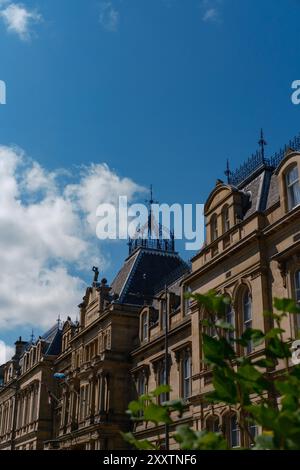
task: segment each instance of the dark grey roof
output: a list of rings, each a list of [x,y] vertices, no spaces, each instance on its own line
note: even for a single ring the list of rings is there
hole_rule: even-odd
[[[61,351],[61,346],[62,332],[58,325],[54,325],[51,329],[46,332],[42,337],[42,339],[45,343],[44,345],[44,349],[43,353],[46,355],[58,355]]]
[[[189,267],[176,252],[172,253],[159,250],[155,250],[147,248],[141,248],[132,254],[125,262],[122,268],[111,285],[113,293],[119,294],[118,302],[139,305],[144,304],[144,299],[138,295],[140,294],[151,297],[159,290],[161,284],[169,281],[173,281],[189,271]]]
[[[235,190],[241,191],[246,198],[248,194],[248,204],[245,198],[246,204],[243,215],[244,219],[256,212],[263,212],[279,201],[279,194],[278,179],[276,175],[276,169],[291,151],[296,151],[300,152],[300,134],[291,140],[278,152],[269,158],[265,158],[264,152],[261,149],[253,155],[238,168],[233,172],[228,169],[228,184],[232,186]]]

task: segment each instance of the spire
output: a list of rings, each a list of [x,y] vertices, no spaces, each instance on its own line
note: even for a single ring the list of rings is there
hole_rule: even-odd
[[[265,161],[265,147],[267,144],[267,143],[264,138],[264,133],[262,128],[261,130],[260,137],[260,141],[259,139],[258,143],[261,149],[261,154],[263,162]]]
[[[58,331],[60,329],[61,325],[61,318],[59,313],[57,320],[57,325]]]
[[[175,237],[170,228],[165,227],[155,218],[155,214],[153,214],[153,205],[159,202],[155,201],[153,195],[153,187],[151,183],[150,188],[150,198],[145,200],[148,206],[148,219],[142,227],[139,225],[136,230],[136,236],[128,239],[129,255],[131,255],[137,248],[149,248],[162,251],[175,252]]]
[[[150,199],[145,201],[147,203],[148,203],[149,210],[148,219],[148,239],[151,239],[152,237],[152,228],[153,230],[152,223],[152,206],[153,204],[157,204],[158,202],[153,199],[153,186],[151,183],[150,188]]]
[[[35,337],[33,328],[31,334],[30,338],[30,342],[33,343],[34,343]]]
[[[223,173],[226,175],[227,179],[227,183],[230,184],[231,170],[230,171],[229,159],[227,159],[226,171]]]

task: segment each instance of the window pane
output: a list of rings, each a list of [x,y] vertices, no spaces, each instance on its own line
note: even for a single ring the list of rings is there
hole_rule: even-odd
[[[142,340],[145,341],[147,339],[148,335],[148,317],[146,312],[142,317]]]
[[[300,184],[299,180],[298,167],[296,166],[290,170],[287,174],[286,179],[287,187],[288,199],[289,209],[293,209],[295,207],[299,204],[300,204]]]
[[[252,300],[249,292],[248,290],[244,293],[243,300],[243,315],[244,327],[244,331],[247,329],[252,328]],[[246,350],[247,354],[251,353],[253,349],[253,345],[252,341],[249,341]]]
[[[162,329],[165,330],[166,326],[167,315],[166,302],[164,299],[162,302]]]
[[[228,207],[225,207],[223,211],[223,231],[225,232],[229,230],[230,228],[229,211]]]
[[[296,296],[296,300],[299,301],[300,301],[300,270],[296,272],[295,276],[295,280]]]
[[[184,356],[183,365],[183,398],[187,398],[190,396],[191,392],[191,359],[189,355]]]
[[[211,235],[212,241],[216,240],[218,237],[218,231],[217,220],[217,216],[213,215],[211,221]]]
[[[289,186],[297,181],[298,181],[298,168],[299,167],[295,166],[287,173],[287,182]]]
[[[235,327],[235,313],[232,304],[228,304],[225,318],[226,322],[233,326],[234,329]],[[235,334],[234,331],[230,331],[230,329],[227,334],[227,337],[229,340],[234,339]]]
[[[230,441],[231,447],[239,447],[240,443],[240,433],[238,424],[237,419],[237,418],[235,415],[231,417],[230,422],[230,437],[231,443]]]
[[[145,379],[144,375],[141,375],[139,378],[139,395],[144,395],[145,393]]]

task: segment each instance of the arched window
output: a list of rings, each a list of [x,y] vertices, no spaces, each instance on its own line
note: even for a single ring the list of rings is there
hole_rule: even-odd
[[[235,312],[232,303],[228,303],[228,304],[226,308],[225,319],[226,323],[230,324],[235,330]],[[230,340],[234,339],[235,334],[234,330],[228,330],[227,337],[228,340]]]
[[[253,421],[250,421],[248,428],[250,437],[251,435],[250,444],[249,442],[251,448],[252,447],[254,446],[254,443],[258,435],[258,428],[257,424]]]
[[[228,432],[229,442],[231,447],[234,448],[240,447],[240,430],[236,414],[234,414],[228,417],[228,428],[229,426]]]
[[[291,210],[295,207],[300,204],[300,185],[298,167],[299,166],[295,165],[286,173],[286,182],[288,201],[288,206],[289,210]]]
[[[216,240],[218,237],[218,222],[217,215],[215,214],[213,214],[211,218],[210,226],[211,230],[211,240],[212,242]]]
[[[147,312],[144,312],[141,318],[141,340],[143,341],[147,341],[148,339],[148,316]]]
[[[244,332],[247,329],[252,328],[252,299],[250,294],[249,289],[246,289],[243,294],[242,299],[243,324],[243,328]],[[247,354],[251,353],[253,349],[253,345],[251,341],[249,341],[246,350]]]
[[[183,356],[182,369],[182,379],[183,397],[184,399],[188,399],[191,395],[191,385],[192,369],[191,356],[190,351],[185,351]]]
[[[230,228],[229,210],[229,208],[227,205],[223,207],[222,214],[222,223],[223,233],[226,233]]]
[[[146,378],[144,373],[142,373],[139,375],[138,384],[138,392],[139,396],[144,395],[146,392]]]
[[[168,373],[167,369],[165,365],[165,361],[162,361],[159,367],[158,376],[158,385],[166,385],[168,382]],[[162,393],[159,398],[159,402],[162,403],[168,400],[169,400],[169,393]]]
[[[298,270],[295,274],[295,295],[297,302],[300,302],[300,270]]]
[[[219,421],[219,420],[218,416],[214,415],[212,415],[208,417],[206,421],[206,429],[208,432],[212,432],[215,433],[220,432]]]

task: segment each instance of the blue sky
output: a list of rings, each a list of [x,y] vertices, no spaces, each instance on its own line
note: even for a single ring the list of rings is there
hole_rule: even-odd
[[[300,78],[299,55],[299,34],[300,4],[298,0],[127,0],[40,0],[19,2],[0,1],[0,78],[7,84],[7,104],[0,107],[0,144],[7,149],[16,144],[49,175],[61,168],[72,171],[73,179],[82,171],[81,165],[105,163],[121,179],[126,178],[143,187],[154,185],[156,198],[161,202],[203,203],[218,178],[223,178],[227,157],[235,168],[257,149],[259,130],[263,126],[268,144],[267,153],[272,154],[299,130],[300,107],[291,103],[291,82]],[[95,250],[104,250],[107,261],[104,273],[110,281],[128,251],[125,243],[100,246],[96,236],[93,241]],[[31,324],[35,324],[37,334],[43,326],[28,314],[25,326],[21,326],[19,319],[9,324],[3,320],[0,338],[10,344],[19,333],[29,336]],[[8,22],[11,18],[2,14],[13,4],[29,14],[24,24]],[[65,264],[67,270],[85,282],[92,276],[74,264],[70,256]],[[53,254],[47,258],[48,267],[54,261]],[[5,301],[0,312],[5,318]],[[190,254],[181,253],[187,259]]]

